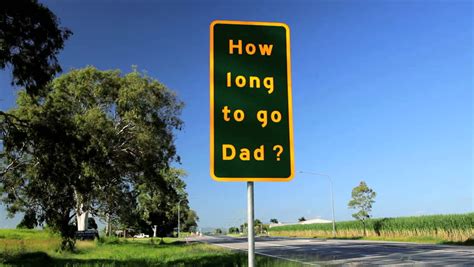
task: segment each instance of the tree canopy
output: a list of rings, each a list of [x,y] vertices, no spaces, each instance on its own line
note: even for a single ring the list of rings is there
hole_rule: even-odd
[[[0,70],[11,66],[12,74],[12,85],[16,85],[25,87],[28,94],[35,95],[39,94],[57,73],[61,72],[61,68],[58,62],[57,57],[59,51],[63,49],[64,43],[72,33],[69,29],[60,27],[58,18],[46,7],[35,0],[17,0],[13,1],[1,1],[0,8]]]

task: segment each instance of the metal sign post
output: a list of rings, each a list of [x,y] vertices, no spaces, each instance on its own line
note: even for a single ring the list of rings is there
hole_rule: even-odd
[[[248,266],[250,267],[254,267],[255,265],[255,252],[254,231],[254,183],[252,182],[247,182],[247,202],[248,208],[247,206],[248,228]]]

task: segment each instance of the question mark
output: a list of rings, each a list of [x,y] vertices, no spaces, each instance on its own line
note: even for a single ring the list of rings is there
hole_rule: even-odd
[[[281,155],[283,151],[283,147],[280,145],[276,145],[273,147],[273,151],[278,150],[277,155],[276,153],[277,159],[277,161],[280,161],[280,155]]]

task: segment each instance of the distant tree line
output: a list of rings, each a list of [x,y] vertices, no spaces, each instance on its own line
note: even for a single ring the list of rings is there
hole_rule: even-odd
[[[255,234],[264,234],[268,232],[269,224],[265,224],[259,219],[255,219],[254,222],[254,230]],[[248,225],[247,223],[243,223],[238,227],[233,226],[228,229],[228,233],[235,234],[240,234],[247,233],[248,229]]]

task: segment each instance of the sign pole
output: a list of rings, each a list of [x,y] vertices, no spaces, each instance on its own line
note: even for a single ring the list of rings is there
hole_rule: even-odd
[[[255,265],[255,253],[254,232],[254,182],[247,182],[247,199],[248,205],[247,209],[248,225],[248,266],[250,267],[254,267]]]

